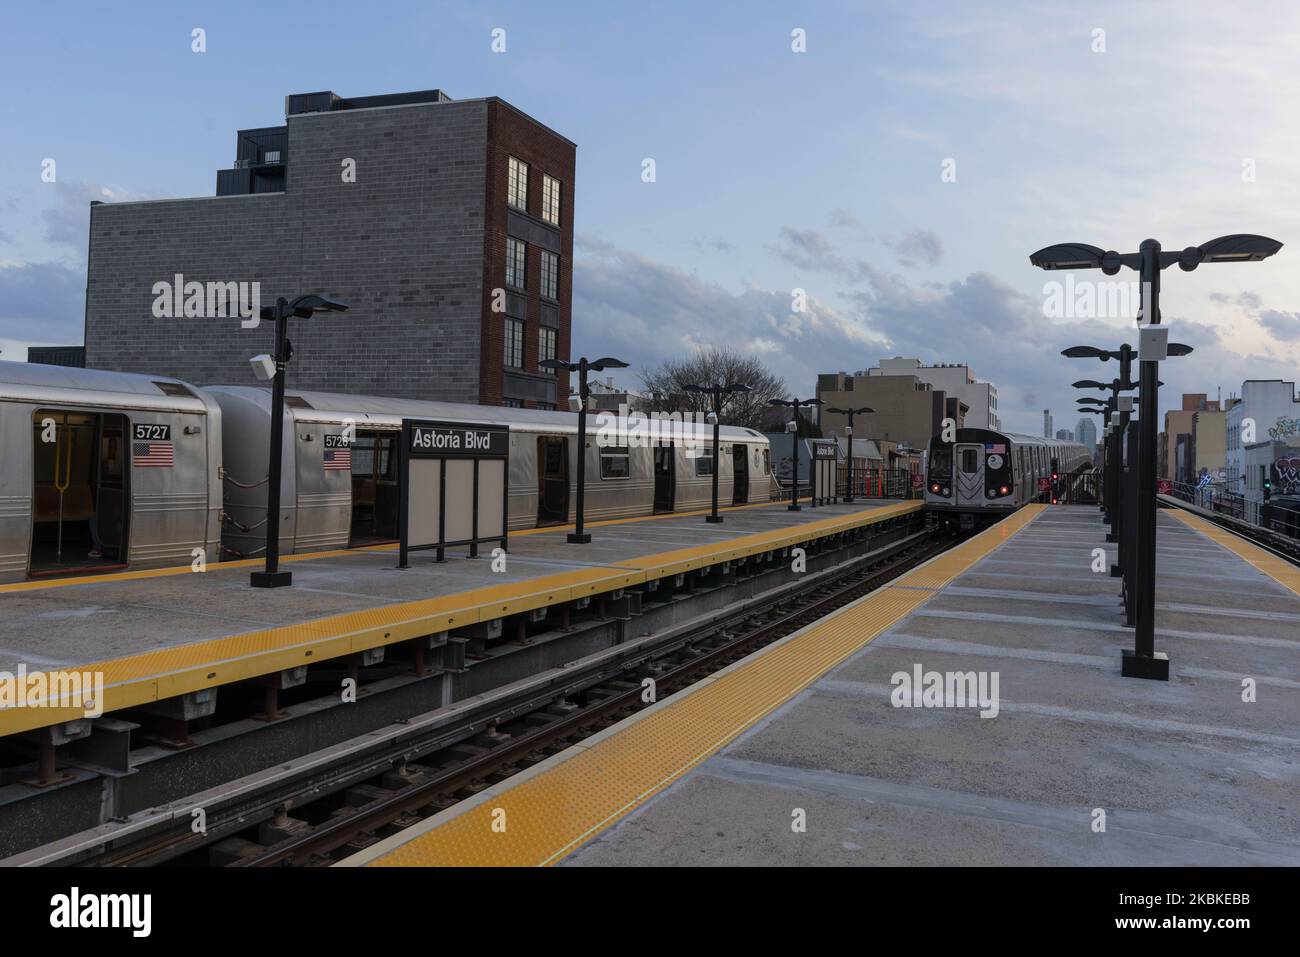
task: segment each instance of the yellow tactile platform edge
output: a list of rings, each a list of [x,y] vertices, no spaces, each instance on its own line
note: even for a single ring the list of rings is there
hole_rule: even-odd
[[[1300,568],[1243,539],[1227,530],[1189,512],[1172,508],[1171,513],[1186,525],[1199,532],[1233,553],[1295,594],[1300,595]]]
[[[120,581],[132,581],[175,576],[194,573],[191,564],[58,578],[37,579],[0,585],[0,594],[12,592],[26,592],[81,585],[96,585]],[[397,552],[398,544],[389,542],[351,548],[313,551],[281,556],[280,563],[287,563],[330,559],[368,552]],[[593,528],[709,514],[708,509],[680,512],[671,512],[627,518],[605,520],[585,523],[585,528]],[[264,565],[264,558],[252,558],[209,563],[207,573],[254,568]],[[571,524],[547,526],[510,531],[509,537],[514,538],[539,534],[572,531],[577,527]],[[751,509],[785,507],[784,502],[763,502],[746,505],[720,507],[719,512],[732,512]]]
[[[102,708],[106,713],[320,661],[637,584],[669,574],[793,545],[821,536],[873,524],[921,509],[922,502],[910,501],[744,536],[722,545],[705,545],[635,560],[632,564],[599,566],[421,600],[394,604],[167,648],[105,661],[67,666],[66,671],[102,673],[105,688]],[[46,727],[84,716],[81,708],[35,707],[0,708],[0,736]]]
[[[575,747],[552,766],[496,793],[490,792],[462,813],[453,809],[430,821],[430,828],[395,847],[379,846],[344,863],[377,866],[545,866],[559,861],[689,771],[935,595],[937,589],[1001,545],[1041,513],[1046,506],[1029,506],[941,557],[828,618],[760,652],[733,668],[683,694],[628,719],[592,743]]]

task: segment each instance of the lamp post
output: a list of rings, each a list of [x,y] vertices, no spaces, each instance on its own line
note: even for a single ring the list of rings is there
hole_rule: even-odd
[[[575,531],[567,535],[567,542],[573,544],[585,544],[591,541],[591,535],[584,533],[584,518],[586,418],[589,395],[588,373],[615,368],[627,368],[628,364],[615,358],[605,357],[592,361],[583,356],[575,363],[559,359],[547,359],[539,362],[539,367],[554,370],[574,370],[578,372],[579,390],[577,453],[577,479]]]
[[[874,408],[864,407],[843,409],[834,407],[827,407],[826,412],[846,415],[848,419],[848,425],[846,429],[846,434],[848,438],[848,492],[845,498],[846,503],[853,503],[853,481],[854,477],[853,464],[853,425],[855,416],[859,414],[875,413]]]
[[[802,510],[798,503],[798,442],[799,408],[803,406],[822,405],[822,400],[815,398],[801,400],[797,399],[786,400],[778,399],[769,399],[769,405],[779,407],[786,407],[792,410],[794,418],[787,426],[787,431],[793,432],[792,439],[793,478],[791,502],[788,507],[789,511]]]
[[[259,312],[260,319],[275,321],[275,351],[273,356],[258,356],[250,361],[260,378],[271,378],[272,393],[268,474],[265,560],[264,571],[250,573],[250,584],[254,587],[268,588],[290,586],[292,582],[292,572],[279,571],[279,538],[283,444],[284,384],[287,364],[292,355],[292,347],[287,334],[287,323],[290,316],[307,320],[317,311],[343,312],[349,308],[346,304],[316,295],[302,295],[290,301],[283,297],[278,298],[275,305],[262,307]]]
[[[744,384],[727,382],[729,383],[706,386],[685,383],[682,387],[683,391],[706,395],[712,398],[712,409],[710,415],[713,427],[712,498],[712,513],[706,516],[706,522],[715,524],[724,522],[718,512],[720,457],[720,418],[724,403],[731,395],[750,391],[750,387]]]
[[[1135,646],[1132,651],[1125,650],[1122,665],[1122,675],[1168,681],[1169,657],[1154,650],[1154,637],[1157,507],[1156,444],[1158,437],[1158,363],[1168,355],[1167,330],[1160,328],[1160,273],[1176,262],[1183,271],[1192,271],[1203,263],[1260,261],[1273,255],[1283,246],[1279,241],[1253,234],[1233,234],[1175,252],[1165,252],[1157,239],[1145,239],[1135,253],[1122,254],[1079,243],[1061,244],[1041,249],[1030,256],[1031,263],[1045,270],[1099,268],[1107,275],[1116,275],[1122,266],[1139,272],[1142,284],[1142,307],[1139,352],[1139,442],[1137,522],[1137,588]]]

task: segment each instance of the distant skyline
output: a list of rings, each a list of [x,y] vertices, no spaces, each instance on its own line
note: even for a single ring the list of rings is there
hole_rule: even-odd
[[[1050,242],[1077,241],[1130,252],[1150,234],[1176,250],[1231,232],[1259,232],[1288,244],[1272,261],[1166,272],[1162,309],[1173,338],[1197,350],[1162,367],[1162,407],[1178,408],[1183,391],[1230,396],[1246,377],[1296,380],[1300,360],[1300,229],[1300,131],[1293,104],[1300,100],[1300,9],[1291,4],[1093,3],[1085,7],[827,2],[798,11],[780,3],[616,4],[280,3],[259,8],[254,23],[238,5],[144,1],[122,8],[86,3],[8,8],[0,17],[0,51],[8,82],[0,118],[8,135],[0,167],[0,359],[25,359],[27,344],[82,341],[88,202],[214,194],[215,170],[231,166],[236,129],[282,123],[285,94],[331,89],[347,97],[440,87],[455,99],[499,95],[578,144],[573,355],[614,354],[634,364],[619,381],[702,344],[727,344],[759,356],[799,395],[812,395],[817,373],[865,369],[892,355],[969,365],[978,378],[996,383],[1005,428],[1037,435],[1045,407],[1063,427],[1077,420],[1070,381],[1113,377],[1114,366],[1060,358],[1061,347],[1136,341],[1133,319],[1052,313],[1044,283],[1064,279],[1030,267],[1028,254]],[[492,30],[505,30],[505,53],[492,53]],[[206,53],[191,52],[195,28],[205,31]],[[56,182],[41,181],[46,159],[56,161]],[[803,31],[807,52],[792,51],[792,31]],[[646,159],[654,160],[654,182],[643,181]],[[791,312],[802,290],[808,311]]]

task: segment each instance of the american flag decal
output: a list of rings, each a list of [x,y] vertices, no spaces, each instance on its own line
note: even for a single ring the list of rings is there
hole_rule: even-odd
[[[174,454],[172,441],[133,441],[132,446],[132,463],[134,467],[174,467]]]
[[[341,448],[324,448],[324,454],[323,469],[328,470],[351,470],[352,465],[351,456],[351,449],[347,447]]]
[[[1006,447],[1004,443],[985,443],[985,447],[986,453],[997,454],[1005,454],[1006,450]]]

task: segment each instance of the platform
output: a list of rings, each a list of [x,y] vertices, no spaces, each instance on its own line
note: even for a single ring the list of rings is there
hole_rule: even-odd
[[[1156,642],[1173,663],[1169,683],[1120,677],[1121,650],[1133,644],[1118,597],[1118,580],[1092,571],[1095,548],[1104,548],[1104,527],[1095,507],[1033,506],[822,621],[543,763],[348,859],[348,865],[902,865],[1133,865],[1300,864],[1300,584],[1294,567],[1185,513],[1160,513]],[[981,717],[979,707],[894,707],[894,675],[921,670],[998,675],[997,716]],[[1254,702],[1242,700],[1246,678],[1254,683]]]
[[[469,560],[463,550],[448,549],[446,563],[433,563],[433,553],[414,553],[410,569],[396,569],[396,545],[293,556],[284,564],[294,575],[293,588],[251,589],[247,573],[261,562],[212,563],[202,574],[183,567],[0,586],[0,672],[74,670],[104,673],[106,711],[110,712],[406,640],[594,595],[834,534],[920,510],[921,503],[870,501],[790,511],[781,503],[727,508],[723,524],[707,524],[698,513],[592,524],[593,541],[585,545],[567,545],[564,527],[512,534],[505,572],[493,572],[490,556]],[[0,709],[0,735],[40,728],[81,716],[81,711],[43,707]]]

